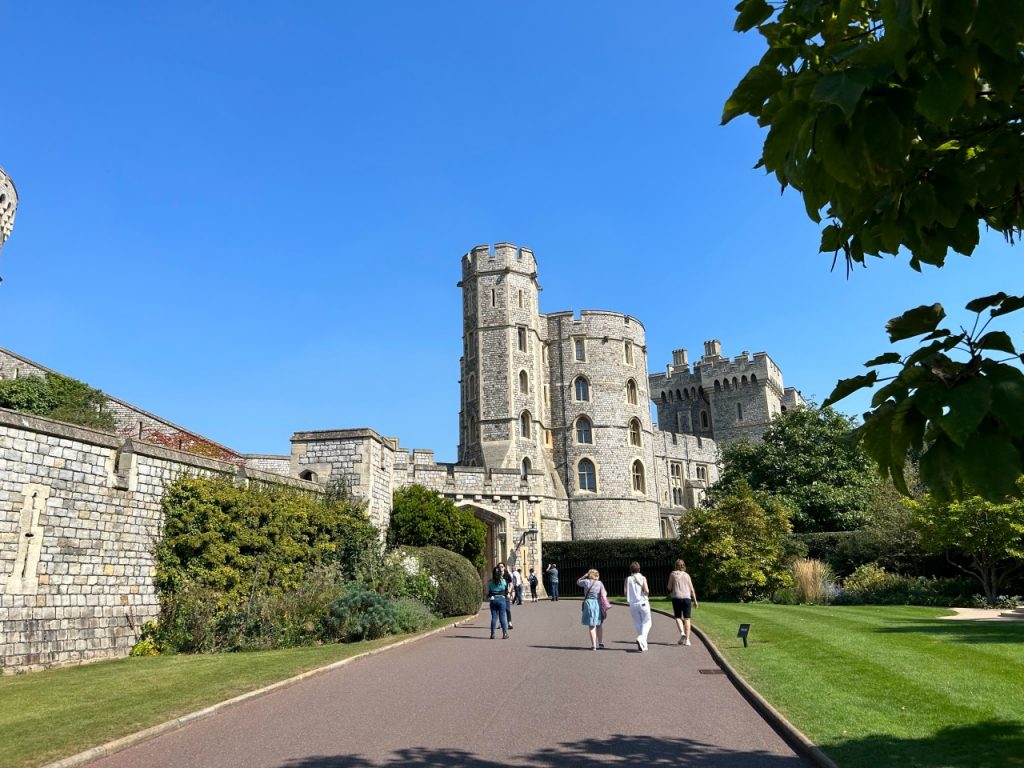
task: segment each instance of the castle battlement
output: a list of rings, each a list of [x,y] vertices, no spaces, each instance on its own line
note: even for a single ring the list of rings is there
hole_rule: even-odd
[[[487,244],[475,246],[462,258],[463,278],[486,273],[512,271],[524,274],[536,278],[536,262],[532,249],[525,247],[520,247],[512,243],[500,242],[492,246]]]

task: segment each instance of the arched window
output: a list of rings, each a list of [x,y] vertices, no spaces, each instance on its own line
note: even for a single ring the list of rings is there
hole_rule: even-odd
[[[661,400],[662,404],[668,403],[667,402],[667,397],[666,392],[663,391],[661,394]]]
[[[574,380],[575,398],[578,401],[590,401],[589,386],[589,382],[585,377],[579,376]]]
[[[680,390],[677,389],[675,393],[676,397],[677,400],[682,401],[683,397],[680,391]]]
[[[723,381],[723,386],[724,390],[728,391],[730,388],[729,378],[725,378]]]
[[[632,419],[629,423],[629,444],[633,446],[641,446],[641,425],[638,419]]]
[[[732,380],[732,384],[734,389],[738,388],[739,384],[738,379],[734,376]]]
[[[674,402],[674,398],[673,394],[671,390],[669,390],[668,394],[668,398],[669,402]]]
[[[591,421],[585,416],[581,416],[576,423],[576,439],[577,443],[586,444],[590,444],[593,442],[592,427]]]
[[[468,432],[467,441],[470,442],[474,441],[477,437],[476,430],[476,420],[474,415],[470,414],[468,418],[468,425],[467,430]]]
[[[697,390],[691,386],[690,390],[690,394],[692,399],[696,399],[698,394]],[[701,388],[700,394],[703,395],[703,391]]]
[[[629,379],[626,384],[626,398],[628,403],[634,405],[638,404],[637,384],[634,379]]]
[[[475,374],[471,373],[468,378],[467,393],[466,395],[467,401],[476,400],[476,379]]]
[[[757,379],[755,374],[751,374],[751,378],[750,380],[752,385],[756,385],[757,383]]]
[[[644,494],[646,491],[645,477],[643,464],[639,460],[633,461],[632,470],[632,478],[633,490]]]
[[[531,463],[529,457],[524,457],[521,463],[520,472],[520,476],[522,480],[527,480],[529,473],[531,469]]]
[[[317,474],[310,470],[306,470],[299,473],[299,479],[312,482],[317,482]]]
[[[709,429],[709,420],[707,411],[701,411],[701,423],[702,429],[706,430]]]
[[[531,437],[531,416],[528,411],[524,411],[521,415],[520,420],[520,436],[527,439]]]
[[[714,385],[715,391],[721,391],[721,383],[719,380],[715,380]]]
[[[596,492],[596,472],[594,464],[590,459],[582,459],[578,465],[578,481],[579,489],[585,491]]]
[[[519,376],[519,389],[521,394],[527,394],[529,390],[529,381],[527,372],[525,370],[521,370]]]
[[[742,385],[746,386],[748,384],[748,380],[746,375],[741,376],[741,381]]]

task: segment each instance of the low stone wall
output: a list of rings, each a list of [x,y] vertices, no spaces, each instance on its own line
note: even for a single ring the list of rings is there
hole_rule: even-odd
[[[241,470],[234,464],[0,409],[0,671],[7,672],[127,655],[145,621],[156,618],[158,605],[153,579],[152,547],[162,528],[161,499],[166,487],[184,473],[209,476],[219,474],[312,490],[318,486],[254,469]]]

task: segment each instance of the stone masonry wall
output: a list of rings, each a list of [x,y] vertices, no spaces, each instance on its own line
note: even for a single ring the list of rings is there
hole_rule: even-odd
[[[0,409],[0,669],[4,672],[126,655],[136,640],[140,626],[158,614],[151,549],[162,528],[161,500],[165,487],[186,471],[194,475],[236,474],[236,465]],[[248,479],[293,485],[310,491],[316,486],[249,469]]]

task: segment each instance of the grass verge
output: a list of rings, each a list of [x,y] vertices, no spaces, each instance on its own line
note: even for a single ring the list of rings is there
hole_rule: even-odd
[[[357,643],[239,653],[128,658],[0,678],[0,767],[20,768],[42,765],[316,668],[403,640],[407,635]],[[442,626],[456,619],[438,620],[434,626]]]
[[[904,768],[1024,766],[1024,622],[939,621],[948,611],[932,608],[861,606],[784,606],[764,604],[719,604],[702,602],[694,617],[695,624],[708,635],[733,667],[766,699],[842,768],[894,765]],[[748,649],[736,637],[739,623],[751,623]],[[656,607],[672,609],[668,601],[653,601]]]

